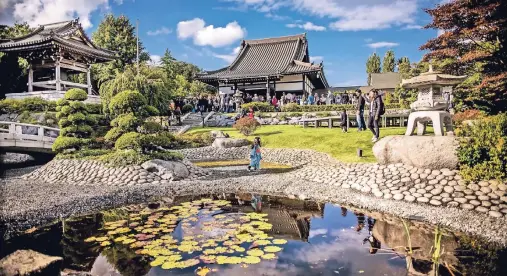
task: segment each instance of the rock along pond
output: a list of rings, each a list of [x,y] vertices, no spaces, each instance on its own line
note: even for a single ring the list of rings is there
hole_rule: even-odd
[[[384,214],[330,204],[271,196],[263,196],[248,194],[223,194],[176,198],[173,204],[154,203],[129,206],[80,217],[71,218],[49,225],[29,230],[2,240],[0,248],[0,259],[20,249],[30,249],[44,254],[63,258],[58,270],[71,275],[419,275],[507,275],[507,269],[504,263],[507,258],[507,250],[460,233],[453,233],[435,226],[422,223],[416,219],[404,220]]]

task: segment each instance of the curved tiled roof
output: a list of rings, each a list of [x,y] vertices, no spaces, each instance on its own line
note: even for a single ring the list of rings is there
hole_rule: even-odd
[[[29,34],[21,37],[0,40],[0,51],[9,52],[13,52],[34,51],[40,49],[44,49],[53,45],[59,46],[69,51],[96,58],[106,61],[115,59],[115,53],[111,51],[95,46],[86,34],[79,23],[78,19],[73,20],[41,25]],[[78,35],[83,40],[80,41],[67,37],[74,34]]]
[[[232,63],[227,67],[214,71],[205,72],[198,75],[198,79],[203,81],[245,79],[277,77],[284,75],[318,72],[323,76],[323,64],[315,65],[309,62],[308,47],[308,42],[305,34],[298,35],[254,40],[244,40],[241,45],[241,49],[238,55]]]

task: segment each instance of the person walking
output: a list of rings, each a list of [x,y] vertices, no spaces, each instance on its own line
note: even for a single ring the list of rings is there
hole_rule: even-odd
[[[278,101],[276,97],[276,95],[274,96],[273,97],[271,101],[271,105],[272,104],[276,112],[277,111],[278,113]]]
[[[340,125],[342,129],[342,132],[345,133],[348,131],[348,126],[347,122],[348,120],[348,116],[345,108],[344,108],[341,113],[341,121]]]
[[[179,106],[178,106],[174,112],[175,117],[176,117],[177,123],[180,127],[182,125],[181,118],[181,110]]]
[[[356,102],[356,115],[358,131],[360,132],[361,131],[366,130],[366,124],[364,118],[365,99],[364,98],[360,89],[357,89],[356,92],[357,101]]]
[[[310,93],[308,97],[308,105],[312,105],[314,104],[314,100],[315,100],[314,96]]]
[[[379,130],[379,125],[380,117],[384,112],[384,108],[383,103],[381,98],[378,94],[377,90],[373,90],[371,91],[370,92],[369,98],[370,106],[370,110],[368,122],[368,127],[373,134],[372,142],[377,142],[379,138],[380,133]]]
[[[248,170],[251,171],[252,169],[256,171],[260,169],[260,163],[262,159],[261,150],[261,144],[260,137],[256,137],[252,146],[251,145],[250,160],[250,165],[248,166]]]

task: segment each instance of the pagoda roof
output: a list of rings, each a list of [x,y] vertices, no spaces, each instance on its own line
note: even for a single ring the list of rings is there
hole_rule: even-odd
[[[54,48],[59,48],[72,53],[93,58],[97,61],[108,61],[116,59],[115,52],[100,48],[93,44],[87,35],[79,22],[79,19],[73,20],[41,25],[30,33],[24,36],[14,38],[0,39],[0,52],[35,52],[39,50],[44,50]]]
[[[285,75],[320,73],[323,89],[328,87],[323,70],[323,64],[312,64],[309,59],[308,42],[306,38],[306,33],[297,35],[253,40],[244,40],[241,45],[241,50],[233,62],[228,66],[215,71],[210,71],[198,74],[197,78],[203,82],[216,81],[232,81],[236,80],[276,78]]]

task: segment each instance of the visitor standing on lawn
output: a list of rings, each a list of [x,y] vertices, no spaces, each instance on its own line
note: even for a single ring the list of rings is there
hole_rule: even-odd
[[[385,110],[384,105],[382,99],[379,95],[377,90],[374,90],[370,91],[369,99],[370,105],[370,112],[368,122],[368,127],[371,131],[373,134],[372,142],[377,142],[379,138],[380,133],[379,132],[379,128],[380,116],[384,114]]]
[[[366,130],[366,124],[364,118],[365,99],[364,98],[360,89],[357,89],[356,92],[357,99],[356,108],[356,115],[358,127],[358,131],[361,131]]]
[[[260,163],[262,158],[261,151],[261,144],[260,137],[256,137],[253,142],[253,145],[251,146],[250,159],[250,165],[248,166],[248,170],[250,171],[253,169],[255,171],[260,169]]]

